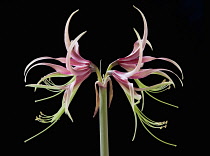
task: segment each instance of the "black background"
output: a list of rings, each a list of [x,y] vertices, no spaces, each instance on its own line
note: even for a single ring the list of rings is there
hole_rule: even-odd
[[[41,111],[49,115],[54,113],[60,108],[62,96],[54,98],[56,99],[34,104],[34,100],[49,94],[40,89],[35,94],[32,88],[25,88],[23,73],[25,66],[32,60],[40,56],[64,57],[66,52],[63,40],[63,34],[66,20],[71,13],[77,9],[81,9],[73,18],[71,22],[69,31],[71,39],[73,39],[82,32],[87,30],[87,34],[79,41],[80,45],[80,52],[83,57],[93,62],[98,66],[102,58],[102,71],[104,72],[109,64],[118,58],[127,56],[131,51],[136,38],[133,28],[134,26],[141,35],[143,32],[143,24],[141,16],[132,6],[133,4],[140,9],[146,17],[149,31],[148,39],[152,44],[154,49],[153,53],[147,46],[143,55],[159,57],[166,57],[175,60],[182,68],[185,76],[184,83],[184,87],[182,88],[177,78],[171,75],[177,85],[176,89],[173,89],[156,96],[164,101],[178,105],[179,109],[164,105],[146,97],[144,113],[149,117],[157,121],[169,120],[168,127],[162,130],[150,129],[155,135],[164,140],[179,145],[175,148],[164,144],[154,139],[142,126],[139,122],[135,141],[131,142],[134,129],[134,120],[131,108],[122,90],[117,83],[113,79],[114,91],[114,96],[112,104],[109,110],[109,131],[110,155],[120,155],[130,153],[127,155],[156,154],[166,155],[171,154],[179,154],[197,150],[199,149],[196,132],[197,121],[194,110],[197,106],[196,93],[194,93],[197,74],[195,74],[197,54],[203,50],[203,2],[198,0],[182,0],[178,1],[172,0],[141,0],[137,1],[119,1],[118,3],[111,1],[77,1],[41,2],[33,1],[1,2],[2,20],[1,25],[3,28],[1,34],[3,55],[2,66],[4,93],[6,100],[4,104],[5,108],[2,116],[6,122],[4,127],[6,139],[3,145],[18,147],[21,152],[30,154],[36,152],[47,154],[51,154],[55,151],[60,151],[60,154],[77,155],[99,155],[99,134],[98,115],[94,118],[92,118],[95,105],[94,83],[97,79],[94,73],[83,83],[71,104],[69,109],[74,119],[73,124],[66,115],[62,116],[60,121],[47,131],[24,145],[23,141],[28,138],[44,129],[47,125],[34,121],[35,116]],[[43,76],[52,71],[48,68],[40,67],[36,67],[29,73],[27,83],[35,83]],[[146,64],[145,67],[152,68],[164,67],[172,70],[180,75],[179,71],[173,66],[165,62],[158,61]],[[156,80],[154,77],[148,78],[147,83],[151,83]],[[7,84],[5,80],[10,80]]]

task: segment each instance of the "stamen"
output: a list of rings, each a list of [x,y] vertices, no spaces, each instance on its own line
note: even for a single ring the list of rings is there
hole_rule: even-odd
[[[40,120],[40,118],[36,116],[35,120],[38,121]]]

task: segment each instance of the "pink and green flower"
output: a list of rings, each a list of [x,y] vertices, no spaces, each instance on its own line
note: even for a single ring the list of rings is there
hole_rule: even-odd
[[[86,31],[78,35],[74,40],[70,40],[68,31],[70,20],[77,11],[73,12],[67,21],[65,28],[64,39],[67,52],[66,57],[55,58],[46,56],[35,59],[28,64],[24,72],[25,78],[25,82],[28,73],[31,69],[37,66],[47,66],[55,70],[54,72],[48,74],[42,78],[40,80],[37,84],[28,84],[27,87],[41,88],[46,89],[56,94],[36,101],[37,102],[49,99],[63,93],[63,97],[60,109],[54,115],[48,116],[40,112],[40,115],[35,119],[42,123],[51,123],[51,125],[41,132],[25,141],[26,142],[47,130],[49,128],[56,123],[63,113],[67,114],[69,118],[73,121],[73,119],[69,111],[69,106],[82,82],[89,77],[91,73],[96,72],[98,80],[95,82],[96,102],[95,110],[93,116],[95,117],[99,109],[100,125],[100,132],[104,134],[101,137],[101,145],[102,153],[108,153],[108,149],[107,106],[111,104],[113,95],[113,88],[111,79],[112,77],[116,80],[123,90],[129,101],[131,108],[133,111],[135,124],[133,140],[134,140],[137,128],[137,120],[139,119],[145,129],[154,137],[161,142],[174,146],[177,145],[163,141],[150,132],[146,126],[159,129],[166,128],[168,121],[164,121],[158,122],[151,119],[143,113],[145,102],[144,96],[146,94],[155,100],[173,107],[179,107],[163,101],[153,96],[152,93],[160,93],[171,88],[171,86],[175,87],[175,83],[169,75],[168,73],[173,73],[182,84],[183,75],[181,67],[174,61],[168,58],[160,57],[145,56],[143,53],[147,44],[153,50],[151,43],[147,40],[148,34],[147,22],[144,15],[139,9],[134,6],[135,9],[139,12],[142,17],[144,25],[144,31],[142,39],[138,32],[134,29],[137,38],[132,51],[128,56],[113,61],[108,67],[106,72],[103,76],[97,66],[90,61],[83,58],[79,52],[79,40],[86,32]],[[181,78],[171,70],[163,68],[144,68],[144,64],[155,60],[160,60],[169,62],[176,66],[181,74]],[[159,83],[149,86],[145,85],[141,80],[151,75],[158,75],[163,77],[163,81]],[[50,79],[55,77],[70,77],[69,81],[62,85],[57,85]],[[58,61],[60,65],[37,61],[52,60]],[[118,65],[125,69],[125,71],[120,71],[112,69]],[[107,88],[109,88],[109,100],[107,103]]]

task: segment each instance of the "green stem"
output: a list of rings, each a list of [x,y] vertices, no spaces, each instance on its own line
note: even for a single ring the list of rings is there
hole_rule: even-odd
[[[107,105],[107,88],[103,87],[99,87],[99,94],[100,102],[99,115],[100,135],[100,156],[109,156],[109,152],[108,137],[108,122]]]

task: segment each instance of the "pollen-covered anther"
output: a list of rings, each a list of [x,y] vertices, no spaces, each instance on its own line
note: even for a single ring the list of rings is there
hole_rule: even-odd
[[[166,125],[164,126],[162,127],[165,128],[168,126]]]
[[[38,121],[42,120],[40,118],[36,116],[35,120]]]
[[[167,89],[169,89],[167,90],[171,89],[171,85],[169,85]]]

